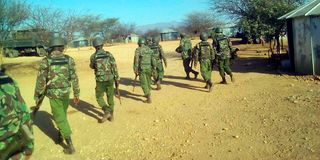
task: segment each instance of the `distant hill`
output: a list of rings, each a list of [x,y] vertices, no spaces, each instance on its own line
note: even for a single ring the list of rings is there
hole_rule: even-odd
[[[141,33],[147,32],[147,31],[152,29],[156,29],[156,28],[161,30],[170,28],[175,27],[177,27],[181,25],[181,22],[178,22],[174,21],[172,22],[168,22],[158,23],[145,25],[139,26],[137,26],[137,31]]]

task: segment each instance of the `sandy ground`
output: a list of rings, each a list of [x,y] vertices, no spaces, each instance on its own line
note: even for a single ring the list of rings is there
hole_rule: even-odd
[[[76,60],[77,72],[80,80],[81,96],[81,103],[76,106],[71,104],[68,112],[68,116],[73,132],[73,139],[76,150],[76,155],[63,155],[62,146],[54,144],[57,137],[57,131],[52,120],[48,99],[45,99],[41,109],[35,119],[34,131],[35,137],[35,149],[32,159],[37,160],[54,160],[58,159],[93,160],[122,160],[126,159],[139,160],[154,160],[181,159],[190,160],[237,159],[320,159],[320,82],[306,77],[281,74],[267,66],[266,48],[260,48],[261,53],[256,52],[258,46],[252,45],[240,45],[240,57],[232,66],[236,79],[236,83],[225,85],[218,84],[220,78],[217,71],[212,72],[215,84],[213,92],[209,93],[204,89],[204,83],[201,77],[197,80],[185,80],[181,59],[174,51],[179,41],[161,43],[168,58],[168,67],[165,72],[165,77],[161,91],[152,90],[153,104],[145,104],[142,90],[138,85],[133,93],[132,88],[134,75],[132,69],[133,55],[137,44],[131,44],[106,47],[105,49],[113,53],[118,65],[121,81],[122,106],[115,98],[115,121],[102,124],[97,123],[102,113],[95,99],[95,82],[93,72],[88,66],[90,54],[95,51],[91,48],[70,49],[66,52]],[[18,81],[23,96],[29,107],[34,105],[33,97],[38,66],[41,57],[21,57],[10,59],[4,59],[8,69],[8,74]]]

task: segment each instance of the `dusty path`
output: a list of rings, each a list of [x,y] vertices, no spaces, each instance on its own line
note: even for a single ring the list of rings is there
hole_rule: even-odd
[[[69,111],[69,120],[71,124],[76,154],[71,156],[64,155],[61,147],[53,142],[57,137],[57,132],[53,127],[49,103],[47,98],[36,118],[34,127],[35,139],[35,151],[32,159],[39,160],[49,159],[54,160],[58,159],[95,160],[105,159],[120,160],[128,159],[141,160],[192,159],[196,160],[217,159],[320,159],[320,82],[304,79],[306,78],[277,74],[266,66],[265,54],[255,52],[255,46],[238,46],[247,50],[240,53],[240,58],[233,66],[237,83],[225,85],[215,84],[213,92],[209,93],[203,89],[204,84],[201,79],[191,81],[183,79],[184,73],[181,60],[177,54],[173,52],[178,43],[178,41],[161,43],[168,57],[168,67],[165,72],[166,77],[161,91],[152,91],[153,104],[143,104],[142,90],[139,86],[132,92],[133,75],[132,64],[135,44],[108,47],[107,49],[114,54],[122,78],[121,82],[122,106],[116,98],[115,122],[100,124],[96,121],[101,115],[101,110],[92,106],[97,106],[94,93],[95,83],[93,73],[88,67],[90,55],[94,50],[82,49],[80,51],[68,49],[68,54],[75,58],[80,81],[81,95],[81,103],[77,106],[71,105]],[[34,105],[33,97],[37,68],[40,58],[32,57],[5,59],[5,63],[9,64],[9,72],[19,83],[23,96],[30,107]],[[213,71],[213,78],[216,83],[220,81],[218,71]]]

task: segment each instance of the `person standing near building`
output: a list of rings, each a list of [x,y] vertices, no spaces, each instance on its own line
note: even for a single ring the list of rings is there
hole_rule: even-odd
[[[72,85],[74,97],[73,101],[76,105],[79,101],[80,92],[78,78],[75,67],[75,63],[73,58],[63,53],[65,44],[65,40],[60,37],[53,37],[49,43],[50,51],[51,51],[49,55],[41,61],[37,78],[35,91],[34,98],[38,105],[39,99],[44,92],[49,99],[52,113],[54,121],[57,126],[59,130],[59,141],[62,143],[65,139],[67,146],[63,151],[67,154],[73,154],[75,151],[71,138],[71,133],[72,133],[67,117],[67,111],[69,104],[69,99],[71,87]],[[36,112],[33,113],[36,114]]]

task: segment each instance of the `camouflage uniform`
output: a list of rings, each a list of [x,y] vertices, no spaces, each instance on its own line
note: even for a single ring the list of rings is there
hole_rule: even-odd
[[[48,83],[46,96],[49,98],[52,112],[54,120],[56,124],[60,131],[62,138],[66,139],[70,138],[71,133],[71,129],[68,122],[67,117],[67,111],[69,103],[69,97],[72,83],[74,97],[79,97],[80,92],[78,78],[76,72],[74,59],[66,55],[59,51],[53,51],[50,55],[42,60],[40,64],[37,80],[34,98],[37,103],[38,98],[42,92],[46,87]]]
[[[151,86],[151,77],[152,71],[155,67],[155,63],[153,57],[153,51],[148,47],[144,45],[145,43],[144,39],[139,39],[139,43],[138,41],[139,46],[135,51],[134,61],[133,66],[134,73],[139,75],[139,77],[140,83],[144,93],[145,97],[147,97],[147,102],[150,103],[151,103],[151,92],[150,94]]]
[[[232,72],[230,66],[230,61],[231,55],[232,45],[228,37],[227,37],[222,33],[222,29],[218,28],[216,30],[216,36],[217,37],[213,38],[213,45],[216,49],[217,50],[218,66],[220,75],[222,79],[221,83],[226,84],[225,74],[226,72],[229,76],[230,75],[232,81],[234,81]]]
[[[213,85],[211,78],[212,68],[212,63],[215,58],[215,52],[209,42],[207,42],[208,37],[205,33],[201,33],[200,37],[202,41],[195,46],[194,50],[195,62],[195,67],[198,60],[200,63],[200,68],[201,74],[206,83],[206,84],[205,88],[209,89],[210,92]]]
[[[181,35],[180,45],[179,48],[181,48],[181,54],[183,62],[184,69],[186,73],[186,78],[189,79],[190,79],[190,77],[189,75],[191,71],[195,76],[196,79],[199,73],[191,68],[190,65],[190,61],[191,63],[192,57],[191,53],[192,45],[191,40],[188,38],[184,36],[186,35]]]
[[[31,125],[31,120],[29,112],[25,103],[20,93],[17,83],[7,76],[4,73],[0,72],[0,118],[0,160],[15,159],[23,159],[28,157],[32,154],[33,150],[33,137]]]
[[[161,89],[161,85],[160,84],[164,76],[164,72],[163,61],[166,67],[167,65],[167,61],[164,55],[164,52],[161,45],[160,45],[158,40],[154,40],[153,44],[151,45],[150,46],[150,47],[153,51],[153,57],[155,61],[155,70],[153,71],[153,75],[155,80],[157,84],[157,89]]]
[[[114,108],[114,88],[113,84],[116,82],[119,82],[120,78],[118,74],[118,72],[115,59],[111,53],[103,50],[104,49],[100,49],[95,52],[95,53],[91,55],[90,60],[90,68],[94,69],[95,71],[96,87],[96,99],[99,105],[103,109],[104,113],[108,115],[107,119],[109,116],[113,116]],[[103,97],[106,92],[108,105],[106,103]]]

